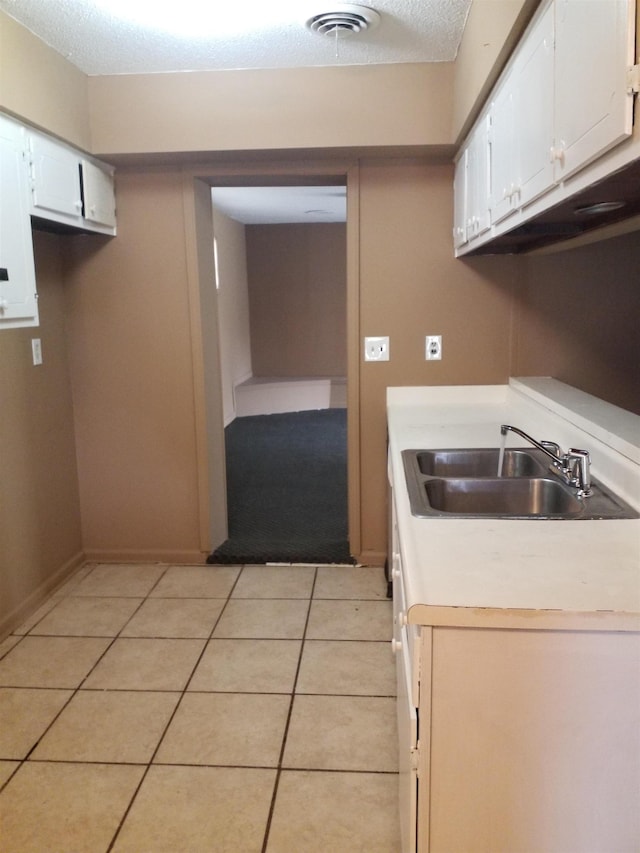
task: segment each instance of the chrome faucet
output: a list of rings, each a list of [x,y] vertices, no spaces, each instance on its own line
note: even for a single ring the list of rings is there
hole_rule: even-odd
[[[502,424],[501,429],[501,435],[505,436],[509,430],[518,435],[538,449],[551,459],[553,467],[568,485],[577,488],[579,497],[587,497],[592,494],[590,472],[590,455],[588,451],[570,447],[567,453],[563,454],[557,443],[548,441],[537,441],[522,430],[512,425]]]

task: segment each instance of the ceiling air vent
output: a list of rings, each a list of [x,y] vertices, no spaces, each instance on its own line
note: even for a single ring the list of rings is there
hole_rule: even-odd
[[[356,34],[373,29],[379,24],[380,18],[379,14],[374,10],[365,6],[349,4],[341,4],[328,11],[320,12],[310,17],[306,22],[306,27],[313,32],[323,35],[343,35]]]

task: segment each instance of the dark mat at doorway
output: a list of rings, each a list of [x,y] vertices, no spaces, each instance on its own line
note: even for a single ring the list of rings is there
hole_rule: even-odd
[[[229,538],[209,556],[207,563],[226,564],[280,562],[329,563],[353,563],[348,544],[347,497],[346,409],[327,409],[237,418],[225,429]]]

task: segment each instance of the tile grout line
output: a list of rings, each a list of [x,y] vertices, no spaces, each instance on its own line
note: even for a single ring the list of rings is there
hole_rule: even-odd
[[[113,637],[100,637],[96,639],[111,639],[104,650],[75,688],[45,688],[31,687],[26,689],[55,689],[70,690],[71,692],[67,700],[55,715],[23,758],[19,760],[18,765],[10,776],[0,788],[1,792],[17,772],[28,763],[32,754],[39,745],[61,715],[80,691],[82,686],[98,664],[104,657],[108,650],[112,647],[120,632]],[[49,610],[22,636],[20,640],[10,651],[17,647],[26,638],[32,636],[41,636],[46,637],[50,635],[34,635],[30,634],[61,602],[74,597],[71,592],[60,596],[60,601]],[[71,586],[71,591],[75,588],[92,574],[96,566],[93,566],[82,578],[78,583]],[[159,576],[152,588],[157,584],[166,571],[166,568]],[[145,599],[144,597],[134,612],[137,613]],[[78,639],[94,639],[94,637],[85,638],[79,635]],[[79,567],[78,572],[82,571],[83,567]],[[66,636],[64,635],[51,635],[52,636]],[[131,620],[129,618],[125,625]],[[19,687],[15,689],[25,689]]]
[[[244,570],[242,565],[229,591],[222,609],[216,618],[207,638],[205,639],[202,650],[198,656],[189,676],[186,680],[182,691],[175,691],[180,693],[178,700],[159,738],[142,774],[141,778],[132,795],[107,848],[106,853],[111,852],[133,807],[144,782],[150,771],[156,756],[171,724],[174,719],[187,691],[194,674],[200,663],[215,630],[231,598],[233,592]]]
[[[314,598],[318,582],[318,564],[314,568],[313,581],[309,595],[297,598],[297,600],[307,599],[307,610],[292,688],[283,694],[289,696],[289,706],[281,743],[277,766],[247,765],[230,764],[226,765],[206,765],[177,762],[166,763],[160,762],[155,766],[173,766],[196,767],[211,766],[223,768],[246,768],[272,770],[276,771],[267,821],[265,827],[262,851],[266,851],[275,810],[282,771],[292,715],[301,669],[301,665],[307,643],[318,642],[339,642],[354,643],[361,642],[386,644],[386,641],[378,640],[344,639],[337,637],[311,639],[307,637],[312,607],[315,600],[329,602],[386,601],[386,599],[371,599],[360,596],[356,598],[345,598],[335,595],[329,598]],[[156,692],[178,694],[178,699],[149,759],[145,762],[126,762],[120,761],[100,762],[64,760],[50,761],[42,759],[42,763],[94,764],[98,763],[122,766],[143,767],[143,773],[120,820],[109,845],[108,851],[112,850],[130,813],[176,714],[188,692],[208,694],[215,693],[225,694],[232,693],[243,693],[247,691],[211,690],[203,690],[189,691],[189,685],[193,683],[193,679],[217,627],[247,566],[243,565],[235,578],[222,607],[206,637],[184,637],[185,640],[192,639],[203,640],[203,647],[191,669],[182,690],[145,690],[137,692],[144,693]],[[69,704],[80,691],[91,692],[101,692],[99,688],[82,688],[83,685],[113,645],[117,639],[170,639],[167,637],[122,637],[122,633],[149,600],[185,600],[185,596],[151,596],[171,566],[167,565],[144,597],[115,595],[111,596],[87,596],[102,598],[141,598],[138,605],[113,637],[102,637],[111,641],[78,685],[74,688],[44,688],[30,687],[26,689],[71,689],[71,695],[23,759],[16,762],[16,767],[0,789],[5,787],[27,760]],[[397,775],[397,771],[352,770],[347,768],[340,770],[330,771],[325,768],[294,768],[305,772],[322,773],[330,772],[374,774],[383,776]],[[380,694],[350,694],[322,692],[308,695],[369,697],[380,696]],[[54,608],[50,609],[18,641],[5,655],[22,642],[46,617]],[[260,638],[248,637],[229,637],[219,639],[252,641]],[[261,596],[244,596],[232,600],[263,600]],[[280,692],[259,691],[259,695],[284,695]],[[39,637],[81,636],[75,635],[53,634],[49,635],[33,635]],[[88,597],[68,594],[60,600]],[[114,692],[128,691],[132,688],[109,688]],[[191,600],[208,600],[195,596],[186,596]],[[263,639],[275,639],[268,636]],[[37,759],[31,763],[40,763]]]
[[[279,756],[271,801],[265,829],[261,853],[266,853],[278,792],[287,740],[293,709],[299,675],[306,641],[306,637],[318,574],[318,566],[315,566],[312,586],[310,592],[306,617],[301,640],[299,656],[290,696],[289,706],[282,739],[282,743]]]

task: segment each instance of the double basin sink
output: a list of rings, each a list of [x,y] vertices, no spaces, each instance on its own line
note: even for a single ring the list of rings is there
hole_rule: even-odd
[[[497,476],[500,457],[500,448],[469,448],[463,449],[406,450],[402,454],[412,513],[416,517],[511,518],[564,519],[618,519],[639,517],[635,510],[596,480],[592,480],[592,495],[582,498],[576,489],[566,484],[551,469],[545,454],[533,448],[505,449],[502,463],[501,476]]]

